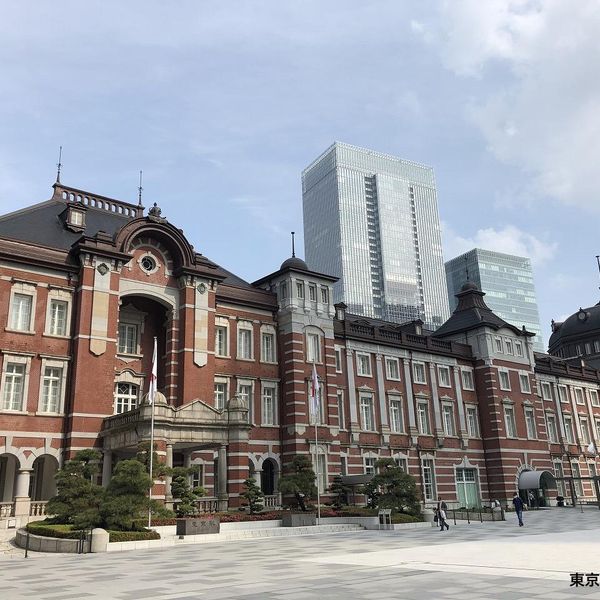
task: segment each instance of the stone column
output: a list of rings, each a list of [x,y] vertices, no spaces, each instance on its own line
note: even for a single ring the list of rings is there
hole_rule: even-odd
[[[378,353],[376,357],[377,389],[379,398],[379,404],[382,432],[384,435],[389,434],[390,430],[387,407],[387,400],[385,390],[383,364],[382,355]]]
[[[219,510],[227,510],[228,501],[227,484],[227,446],[224,444],[219,447],[218,454],[218,498]]]
[[[459,366],[454,366],[453,369],[455,388],[456,399],[459,421],[459,435],[463,448],[466,448],[468,443],[467,441],[468,435],[466,421],[465,408],[462,396],[461,375]]]
[[[173,499],[171,489],[172,476],[167,474],[165,477],[165,502],[172,504]],[[173,467],[173,445],[167,442],[166,447],[166,465],[169,469]],[[171,506],[168,507],[171,508]]]
[[[19,469],[16,483],[15,504],[15,516],[29,516],[30,513],[31,499],[29,495],[30,480],[33,469]]]
[[[102,473],[102,486],[107,487],[111,478],[112,472],[112,450],[106,450],[103,452]]]
[[[553,381],[552,386],[554,397],[554,401],[558,423],[558,428],[559,438],[564,447],[566,444],[566,435],[564,422],[563,415],[562,403],[560,401],[557,384]]]
[[[443,440],[445,436],[445,432],[443,428],[441,416],[441,409],[437,384],[437,377],[435,365],[430,362],[429,367],[431,387],[433,408],[434,410],[434,431],[438,440]]]
[[[354,372],[353,350],[346,349],[347,367],[348,391],[348,399],[350,411],[350,421],[349,428],[351,432],[351,441],[357,443],[360,429],[358,417],[357,405],[356,388]]]
[[[412,385],[412,376],[409,359],[402,359],[404,368],[404,376],[406,392],[406,398],[409,420],[409,434],[413,439],[413,444],[417,444],[418,432],[416,422],[414,400]]]

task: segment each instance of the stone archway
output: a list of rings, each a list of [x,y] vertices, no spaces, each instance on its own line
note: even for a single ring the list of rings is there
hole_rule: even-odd
[[[46,501],[56,495],[56,487],[55,476],[59,466],[57,459],[53,455],[44,454],[37,457],[33,463],[33,471],[30,478],[30,482],[29,495],[32,501]]]
[[[272,495],[277,492],[278,466],[276,462],[271,458],[267,458],[262,462],[261,483],[260,481],[261,489],[265,495]]]
[[[18,473],[20,466],[20,461],[16,455],[8,453],[0,454],[0,503],[12,503],[16,490],[16,485]]]

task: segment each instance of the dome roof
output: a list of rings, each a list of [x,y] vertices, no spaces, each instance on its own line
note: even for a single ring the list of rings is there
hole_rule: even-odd
[[[473,290],[479,290],[479,289],[475,282],[471,281],[466,281],[461,288],[461,292],[463,292]]]
[[[307,271],[309,270],[305,261],[297,257],[290,257],[283,262],[280,268],[280,270],[291,268],[304,270]]]
[[[594,331],[600,330],[600,303],[591,307],[585,308],[581,308],[575,313],[570,316],[562,323],[553,323],[553,332],[548,343],[550,347],[566,339],[575,341],[579,337],[586,337]]]

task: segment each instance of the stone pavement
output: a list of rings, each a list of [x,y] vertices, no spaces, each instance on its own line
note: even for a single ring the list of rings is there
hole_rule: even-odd
[[[441,533],[437,528],[384,532],[368,531],[185,546],[163,549],[92,555],[38,555],[26,560],[19,557],[0,557],[0,598],[8,600],[32,599],[53,600],[81,599],[100,600],[159,600],[234,599],[255,600],[269,598],[281,600],[326,599],[426,599],[509,600],[539,598],[546,600],[600,599],[600,587],[570,587],[570,572],[600,573],[600,510],[565,508],[525,513],[525,527],[518,528],[514,515],[508,514],[508,522],[451,526],[450,531]]]

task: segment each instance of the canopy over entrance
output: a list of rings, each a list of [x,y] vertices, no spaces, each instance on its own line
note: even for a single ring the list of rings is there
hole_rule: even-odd
[[[552,488],[556,487],[556,482],[554,476],[551,472],[545,470],[541,471],[533,470],[535,471],[524,471],[519,476],[518,486],[520,490],[524,490],[546,488]]]

